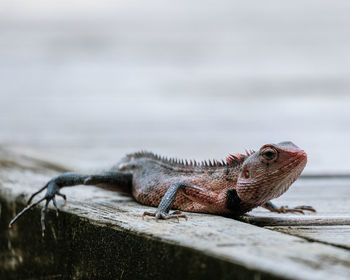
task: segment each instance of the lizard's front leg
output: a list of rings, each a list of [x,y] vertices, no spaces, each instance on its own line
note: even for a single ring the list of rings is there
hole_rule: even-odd
[[[179,191],[182,191],[184,195],[193,201],[209,205],[217,201],[217,194],[213,192],[199,186],[195,185],[191,183],[183,182],[178,182],[171,185],[163,197],[157,209],[154,213],[146,212],[142,215],[142,219],[146,216],[152,216],[157,219],[170,219],[174,218],[176,219],[183,218],[187,220],[187,216],[181,213],[181,211],[174,211],[173,213],[169,213],[170,210],[174,202]]]
[[[283,206],[279,207],[274,204],[270,201],[261,206],[267,209],[271,211],[271,212],[282,213],[299,213],[304,214],[304,211],[308,211],[316,213],[317,212],[313,207],[309,206],[299,206],[292,208],[287,207],[289,206]]]

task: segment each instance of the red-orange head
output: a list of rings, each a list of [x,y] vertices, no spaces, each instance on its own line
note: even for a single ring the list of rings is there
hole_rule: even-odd
[[[276,144],[267,144],[263,146],[256,152],[250,154],[244,161],[241,167],[236,186],[237,193],[242,202],[255,204],[255,206],[261,205],[272,199],[277,197],[284,193],[299,176],[303,170],[307,162],[307,154],[301,149],[291,142],[283,142]]]

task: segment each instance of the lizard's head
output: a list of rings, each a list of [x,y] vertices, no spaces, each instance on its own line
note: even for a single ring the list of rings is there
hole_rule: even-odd
[[[295,180],[299,177],[307,162],[307,154],[297,146],[291,142],[282,142],[278,144],[268,144],[261,147],[259,151],[252,153],[246,158],[241,166],[236,187],[236,191],[242,202],[251,203],[258,205],[261,205],[272,199],[277,197],[284,193]]]

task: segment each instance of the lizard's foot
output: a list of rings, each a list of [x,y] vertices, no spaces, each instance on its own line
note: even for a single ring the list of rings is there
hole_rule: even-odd
[[[290,208],[287,206],[283,206],[279,207],[274,204],[270,201],[261,206],[272,212],[281,213],[296,213],[305,214],[304,211],[308,211],[316,213],[317,212],[313,207],[309,206],[303,206],[305,205],[294,207],[295,208]]]
[[[54,206],[56,209],[57,216],[59,212],[56,201],[55,196],[61,196],[66,204],[66,196],[59,192],[61,188],[69,186],[74,186],[84,184],[94,184],[105,183],[114,185],[115,184],[117,185],[122,184],[131,185],[132,175],[118,172],[111,172],[98,175],[88,175],[70,172],[68,172],[59,175],[52,179],[40,189],[36,192],[32,194],[28,201],[27,206],[21,211],[10,221],[9,226],[10,227],[24,214],[29,210],[33,208],[40,203],[46,199],[46,202],[41,212],[41,222],[42,232],[44,236],[45,230],[45,215],[50,201],[52,201]],[[40,193],[46,189],[48,189],[44,197],[35,202],[31,203],[34,197]]]
[[[150,216],[155,217],[156,221],[157,221],[160,219],[165,219],[163,220],[172,219],[177,219],[178,222],[179,220],[179,218],[183,218],[187,221],[188,219],[186,215],[182,214],[182,212],[178,210],[177,210],[172,213],[168,213],[164,211],[155,210],[157,211],[153,213],[149,212],[144,212],[142,216],[142,218],[143,220],[145,216]]]
[[[313,207],[309,206],[305,206],[301,205],[303,206],[297,206],[293,208],[289,208],[288,206],[282,206],[279,208],[278,208],[271,210],[270,208],[270,211],[280,213],[296,213],[305,214],[304,211],[308,211],[316,213],[317,212]]]
[[[45,226],[45,217],[48,205],[49,205],[50,201],[52,201],[54,206],[56,209],[56,214],[58,217],[59,210],[56,202],[55,195],[58,195],[63,197],[66,202],[66,196],[58,191],[59,187],[55,182],[56,181],[52,180],[40,190],[32,195],[28,201],[27,206],[21,211],[11,220],[9,224],[9,228],[11,228],[14,223],[24,214],[29,210],[33,208],[40,203],[45,200],[46,200],[45,205],[42,207],[41,212],[41,220],[42,236],[44,236],[46,227]],[[47,188],[47,191],[44,197],[35,202],[31,203],[32,199],[45,188]]]

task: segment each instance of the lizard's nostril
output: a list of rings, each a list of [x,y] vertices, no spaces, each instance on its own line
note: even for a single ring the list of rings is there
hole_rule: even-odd
[[[301,150],[300,155],[301,153],[301,156],[305,159],[307,159],[307,153],[305,151]]]

